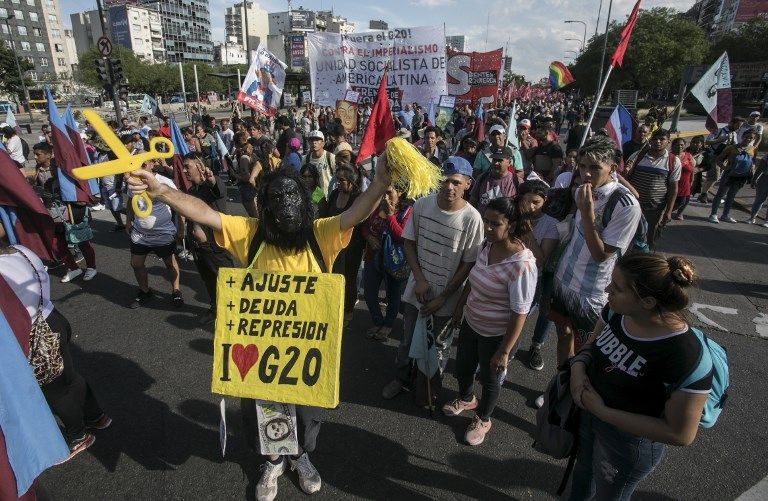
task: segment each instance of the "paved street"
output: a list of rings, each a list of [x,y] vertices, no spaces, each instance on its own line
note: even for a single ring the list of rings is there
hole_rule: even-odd
[[[55,277],[51,291],[55,304],[70,319],[74,330],[74,354],[78,369],[92,384],[105,410],[115,419],[111,428],[98,433],[95,445],[72,461],[47,471],[41,479],[58,500],[253,499],[259,459],[243,442],[238,399],[227,398],[229,436],[226,457],[221,456],[218,431],[218,396],[210,394],[212,331],[198,328],[195,319],[207,309],[205,292],[192,262],[182,263],[182,288],[186,303],[183,309],[173,309],[162,263],[154,257],[149,260],[152,286],[161,293],[153,303],[136,311],[126,307],[136,292],[125,235],[109,232],[113,225],[107,212],[97,212],[93,222],[99,274],[93,281],[60,284]],[[485,443],[475,449],[460,443],[469,418],[432,417],[414,406],[408,394],[387,402],[380,397],[381,387],[391,379],[396,342],[376,343],[363,338],[369,317],[361,302],[343,341],[341,406],[328,412],[313,460],[325,483],[316,499],[553,499],[565,464],[544,457],[531,448],[535,412],[532,405],[553,371],[554,337],[548,339],[544,371],[534,372],[525,365],[526,352],[514,361]],[[635,499],[734,499],[768,475],[768,431],[762,422],[768,411],[764,389],[767,376],[768,340],[758,338],[758,322],[768,310],[768,276],[764,257],[768,251],[768,229],[744,224],[706,223],[707,208],[690,207],[688,220],[671,224],[663,238],[661,250],[690,256],[703,277],[693,300],[700,305],[695,323],[728,349],[731,372],[731,391],[728,405],[715,428],[701,431],[693,447],[669,449],[657,471],[641,486]],[[280,478],[280,499],[303,499],[294,472]],[[450,364],[444,398],[452,396],[457,386]],[[524,334],[523,351],[527,351],[533,321]],[[239,203],[230,203],[231,213],[243,213]],[[704,325],[707,320],[725,330]]]

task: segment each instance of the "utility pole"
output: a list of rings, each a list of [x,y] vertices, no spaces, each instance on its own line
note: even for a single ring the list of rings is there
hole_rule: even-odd
[[[107,62],[109,68],[110,80],[110,84],[115,115],[117,123],[121,124],[122,115],[119,101],[119,97],[115,83],[112,79],[112,75],[111,64],[108,58],[103,57]],[[103,36],[109,38],[106,26],[105,18],[101,0],[97,0],[97,4],[99,15],[99,19]]]
[[[247,0],[243,0],[243,15],[245,27],[244,32],[244,46],[246,53],[246,63],[250,68],[250,60],[249,37],[248,15],[247,12],[248,8],[248,4]]]

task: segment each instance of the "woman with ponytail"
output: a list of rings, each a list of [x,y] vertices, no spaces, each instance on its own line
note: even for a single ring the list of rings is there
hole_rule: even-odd
[[[456,416],[465,411],[475,410],[476,414],[466,431],[465,440],[469,445],[480,445],[491,427],[490,416],[496,404],[512,350],[516,345],[533,301],[537,280],[536,258],[524,242],[530,241],[532,228],[530,219],[519,210],[513,198],[496,198],[487,204],[483,219],[486,242],[478,256],[453,316],[453,324],[458,324],[464,314],[457,347],[456,371],[459,387],[459,397],[443,405],[443,412],[449,416]],[[473,391],[474,376],[478,364],[482,394],[480,399],[476,398]]]
[[[682,387],[681,382],[696,368],[703,348],[683,316],[689,301],[688,291],[696,277],[694,264],[680,256],[666,257],[653,253],[632,253],[618,260],[607,289],[608,301],[590,339],[571,361],[571,393],[576,404],[583,409],[580,420],[579,447],[570,496],[572,500],[594,499],[629,500],[637,486],[660,462],[666,444],[689,446],[696,436],[703,408],[711,389],[712,373]]]

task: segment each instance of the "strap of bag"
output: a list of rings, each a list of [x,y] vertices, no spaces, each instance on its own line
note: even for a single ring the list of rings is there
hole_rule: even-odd
[[[38,305],[38,311],[36,316],[38,317],[42,316],[43,308],[43,288],[42,281],[40,275],[38,271],[27,255],[21,250],[17,249],[17,252],[21,254],[30,265],[35,273],[40,289],[40,295]]]
[[[556,496],[561,496],[564,492],[567,485],[573,469],[575,464],[577,454],[575,448],[574,451],[569,457],[567,465],[559,486],[556,492]]]

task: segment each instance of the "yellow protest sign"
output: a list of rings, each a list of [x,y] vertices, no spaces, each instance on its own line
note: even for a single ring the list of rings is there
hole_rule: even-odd
[[[342,328],[344,279],[343,275],[323,273],[268,271],[239,268],[221,268],[218,275],[217,290],[217,313],[214,344],[212,391],[221,394],[276,402],[332,408],[339,404],[339,372]]]

